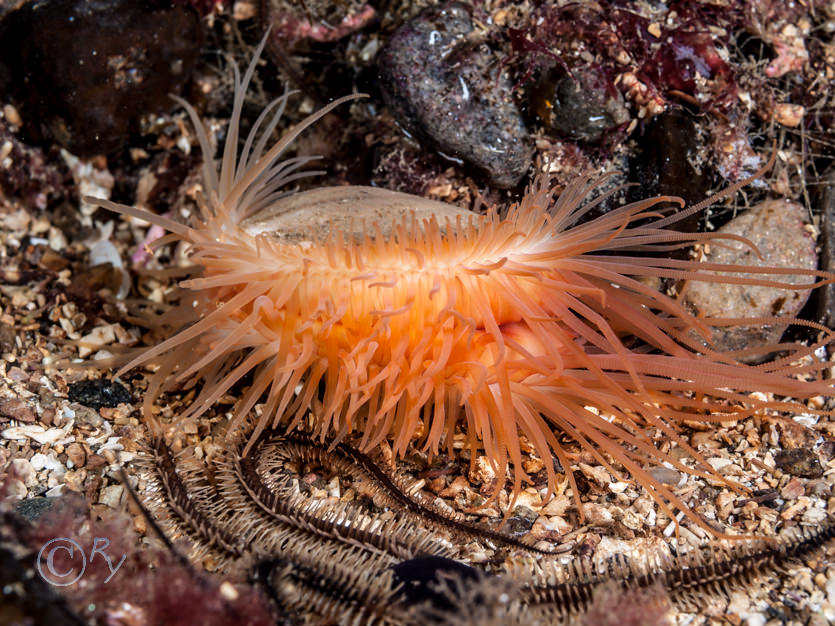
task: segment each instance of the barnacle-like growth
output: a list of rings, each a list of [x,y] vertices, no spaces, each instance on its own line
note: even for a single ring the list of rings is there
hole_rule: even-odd
[[[634,202],[579,226],[579,219],[608,193],[588,201],[599,182],[577,180],[558,195],[541,176],[517,205],[481,216],[419,198],[372,188],[333,188],[281,197],[286,183],[308,173],[299,169],[309,158],[279,159],[299,133],[349,97],[338,100],[303,121],[266,149],[288,97],[281,97],[265,109],[238,154],[239,120],[245,91],[254,69],[254,60],[241,80],[237,72],[234,107],[219,172],[213,167],[208,133],[191,106],[182,101],[197,130],[205,160],[202,211],[188,226],[138,209],[99,200],[98,205],[159,224],[190,245],[191,258],[202,274],[180,284],[192,304],[180,330],[121,369],[158,364],[145,400],[146,415],[160,394],[186,382],[203,381],[201,392],[183,417],[199,417],[246,375],[252,379],[237,406],[231,429],[238,428],[259,401],[265,404],[252,441],[266,428],[294,428],[311,412],[320,438],[338,442],[353,432],[361,433],[360,449],[369,450],[388,439],[399,456],[414,444],[435,454],[444,440],[451,450],[454,431],[461,426],[473,451],[482,448],[502,478],[512,464],[513,493],[518,495],[525,479],[520,441],[524,435],[541,457],[572,467],[561,435],[568,435],[616,477],[626,473],[645,488],[671,518],[676,506],[702,527],[710,528],[645,467],[664,461],[685,472],[724,481],[678,433],[681,421],[721,422],[773,411],[809,410],[798,400],[833,392],[813,351],[832,339],[832,333],[812,323],[826,337],[813,346],[790,344],[745,350],[745,357],[781,350],[784,356],[756,367],[742,363],[742,354],[711,348],[711,327],[791,321],[784,319],[700,319],[688,312],[681,302],[644,284],[642,277],[808,288],[779,280],[793,274],[829,281],[825,272],[712,264],[666,258],[658,252],[731,236],[677,233],[667,227],[703,205],[669,214],[658,205],[679,199],[663,197]],[[308,201],[329,198],[333,217],[345,226],[314,233],[265,232],[255,226],[264,214],[322,217],[323,207]],[[694,461],[692,467],[656,449],[649,436],[656,429],[686,451]],[[390,218],[384,208],[411,200],[416,210]],[[768,401],[748,395],[755,390],[797,399]],[[553,462],[545,462],[550,490],[558,484]],[[579,493],[571,472],[566,472],[575,494]],[[347,206],[337,200],[354,197],[356,204]]]

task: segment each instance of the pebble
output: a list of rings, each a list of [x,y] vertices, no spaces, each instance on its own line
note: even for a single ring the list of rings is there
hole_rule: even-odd
[[[12,353],[15,348],[16,340],[15,341],[16,333],[14,327],[1,321],[0,324],[0,355]]]
[[[562,516],[572,504],[572,500],[564,495],[560,495],[553,498],[541,509],[540,513],[545,516]]]
[[[598,465],[593,466],[585,463],[579,463],[579,468],[585,477],[593,481],[598,485],[602,487],[608,487],[612,481],[610,474],[606,469]]]
[[[20,422],[29,423],[34,422],[36,418],[35,411],[25,402],[19,398],[5,398],[0,401],[0,416],[6,417]]]
[[[776,424],[780,437],[780,444],[783,449],[804,448],[809,449],[813,448],[820,435],[814,429],[796,421],[781,421]],[[800,416],[794,416],[793,420],[797,420]]]
[[[78,353],[79,358],[85,358],[103,346],[110,344],[116,340],[115,329],[116,324],[109,324],[94,328],[91,332],[86,335],[82,336],[79,342]]]
[[[99,412],[83,405],[78,403],[74,403],[70,406],[65,407],[64,411],[65,415],[70,411],[75,416],[77,416],[78,425],[85,425],[94,428],[100,428],[106,425],[107,423],[99,413]]]
[[[807,524],[812,524],[816,525],[825,521],[828,517],[826,510],[818,507],[810,507],[805,511],[801,517],[801,521]]]
[[[49,455],[41,453],[37,453],[32,456],[29,462],[36,471],[40,471],[45,469],[49,471],[58,470],[64,470],[64,465],[57,458],[54,451],[50,451]]]
[[[557,517],[550,518],[539,516],[529,531],[528,537],[533,540],[538,541],[542,540],[557,541],[561,535],[565,532],[566,525],[564,521]]]
[[[626,528],[635,531],[639,530],[643,526],[644,520],[634,511],[630,509],[627,509],[620,520]]]
[[[65,486],[63,483],[55,486],[46,491],[44,495],[49,498],[56,498],[62,495]]]
[[[521,536],[525,535],[530,531],[538,517],[534,511],[525,506],[517,506],[503,527],[503,531],[513,536]]]
[[[445,156],[469,162],[485,172],[494,186],[511,189],[523,179],[532,162],[532,146],[519,109],[509,95],[513,86],[510,77],[504,72],[502,60],[487,41],[479,41],[469,6],[453,2],[427,8],[396,31],[378,55],[380,85],[385,102],[397,121],[411,134],[429,143]]]
[[[198,14],[183,3],[165,7],[157,3],[140,3],[129,0],[104,0],[92,3],[85,0],[45,0],[25,3],[17,10],[6,14],[0,24],[0,76],[6,77],[4,91],[12,94],[20,110],[27,133],[38,141],[55,141],[77,154],[99,154],[119,149],[130,132],[138,129],[139,118],[150,111],[172,107],[169,93],[177,93],[189,79],[200,49],[203,28]]]
[[[481,485],[481,491],[487,490],[491,492],[495,487],[497,480],[496,473],[486,456],[479,456],[476,460],[471,471],[469,473],[469,479],[471,483]]]
[[[15,511],[22,517],[31,522],[35,521],[44,513],[52,508],[56,500],[46,497],[33,497],[20,501],[15,507]]]
[[[731,460],[719,457],[712,457],[707,459],[707,463],[715,470],[718,471],[732,464]]]
[[[655,479],[664,484],[669,485],[676,485],[682,480],[682,474],[677,470],[663,466],[648,468],[648,473]]]
[[[84,467],[87,455],[83,446],[76,442],[71,444],[67,447],[66,452],[69,461],[72,463],[73,467],[78,468]]]
[[[774,457],[776,466],[785,472],[794,476],[798,476],[808,478],[817,478],[823,475],[823,469],[816,454],[811,450],[804,448],[794,448],[796,449],[780,450],[774,453]]]
[[[525,507],[529,509],[539,510],[542,506],[542,500],[538,492],[534,489],[528,488],[519,493],[518,497],[516,499],[516,506],[521,507]]]
[[[74,423],[71,421],[63,428],[54,428],[46,429],[37,424],[34,424],[8,428],[0,432],[0,436],[6,439],[15,439],[17,440],[29,438],[41,444],[54,444],[65,438],[70,431]]]
[[[124,489],[122,485],[111,485],[100,490],[99,502],[111,508],[119,508]]]
[[[583,511],[586,518],[586,523],[593,526],[606,526],[612,524],[614,520],[611,512],[606,507],[593,503],[583,503]]]
[[[793,500],[804,495],[805,495],[805,489],[803,483],[797,478],[792,478],[780,491],[780,496],[786,500]]]
[[[27,488],[21,479],[11,478],[5,483],[5,492],[7,497],[12,500],[17,500],[25,498],[28,494]]]
[[[798,267],[811,270],[818,268],[815,241],[807,226],[807,211],[802,205],[785,199],[764,201],[733,219],[719,230],[720,233],[739,235],[747,238],[759,249],[762,259],[748,246],[736,241],[722,241],[720,245],[712,245],[705,255],[704,262],[748,265],[755,266]],[[809,289],[797,291],[772,287],[688,281],[684,298],[698,316],[741,318],[768,317],[792,317],[798,314],[811,293]],[[787,325],[755,324],[749,326],[713,329],[714,348],[724,351],[734,350],[777,343]],[[770,280],[804,285],[815,281],[811,276],[777,275]]]

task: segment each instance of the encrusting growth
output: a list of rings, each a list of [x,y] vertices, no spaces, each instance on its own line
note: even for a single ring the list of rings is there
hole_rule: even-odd
[[[200,276],[180,283],[189,303],[174,312],[179,330],[120,369],[157,364],[145,401],[145,416],[161,393],[183,384],[203,381],[202,390],[182,418],[199,417],[248,373],[252,380],[237,405],[232,430],[260,403],[265,403],[251,441],[267,428],[295,428],[312,412],[317,436],[332,443],[361,432],[360,450],[370,450],[387,439],[398,456],[415,444],[434,454],[444,442],[451,449],[455,430],[461,427],[473,452],[481,447],[501,478],[512,464],[513,495],[519,493],[526,478],[522,465],[522,435],[544,460],[555,456],[566,471],[572,466],[562,434],[574,440],[617,478],[626,474],[643,486],[671,519],[676,506],[697,524],[718,534],[645,468],[658,462],[744,490],[716,473],[678,432],[681,421],[721,422],[773,411],[810,411],[801,400],[834,391],[814,350],[832,341],[834,333],[811,322],[798,322],[825,334],[815,345],[784,344],[745,351],[745,357],[780,350],[784,356],[757,366],[742,364],[740,354],[711,348],[711,327],[790,322],[786,319],[704,319],[693,316],[681,303],[642,282],[642,277],[779,286],[788,290],[810,288],[780,281],[787,275],[817,276],[816,287],[832,279],[827,273],[806,270],[722,265],[667,258],[656,253],[717,239],[748,243],[739,237],[675,232],[667,227],[708,203],[671,213],[658,205],[681,200],[664,196],[635,202],[578,226],[580,218],[612,192],[587,200],[601,181],[578,180],[556,197],[545,176],[537,179],[522,200],[504,212],[467,213],[453,207],[424,219],[425,213],[377,217],[391,199],[413,198],[415,208],[447,206],[379,189],[363,188],[362,202],[343,208],[346,227],[290,238],[285,233],[255,232],[242,227],[265,212],[279,213],[290,200],[297,207],[324,190],[283,197],[285,184],[311,172],[300,169],[310,157],[280,158],[290,144],[305,129],[352,96],[337,100],[294,127],[268,149],[267,143],[287,102],[286,94],[265,108],[238,154],[239,126],[244,95],[255,67],[255,58],[242,79],[235,68],[235,101],[219,172],[214,168],[208,132],[191,106],[181,100],[197,131],[204,157],[202,211],[187,226],[136,208],[89,198],[100,206],[162,226],[171,232],[163,241],[184,240]],[[657,429],[694,459],[690,466],[654,447],[649,434]],[[549,492],[559,483],[553,462],[545,462]],[[748,394],[756,390],[794,399],[766,400]],[[333,199],[356,188],[338,187],[323,191]],[[579,493],[571,471],[566,472],[576,498]]]

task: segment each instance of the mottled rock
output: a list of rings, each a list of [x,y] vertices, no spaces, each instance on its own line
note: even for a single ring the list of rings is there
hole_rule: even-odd
[[[525,506],[517,506],[503,527],[503,532],[513,536],[520,536],[524,535],[530,531],[538,516],[533,510]]]
[[[582,505],[586,521],[591,526],[606,526],[614,522],[611,512],[605,507],[595,503],[585,503]]]
[[[792,421],[779,421],[776,426],[780,436],[780,444],[784,449],[801,448],[806,448],[811,449],[820,436],[817,431],[802,424]]]
[[[15,512],[28,521],[33,522],[40,518],[43,514],[50,510],[56,501],[54,498],[40,497],[34,497],[22,500],[15,505]]]
[[[816,455],[812,450],[804,448],[796,448],[792,449],[779,451],[774,454],[775,462],[778,468],[791,475],[809,478],[817,478],[823,475],[823,470]]]
[[[513,89],[510,77],[504,72],[502,60],[487,41],[477,38],[469,6],[458,3],[445,3],[425,10],[398,29],[378,56],[381,88],[386,103],[399,123],[409,132],[432,145],[446,156],[464,160],[485,171],[495,186],[509,188],[519,183],[531,164],[532,150],[521,114],[509,95]]]
[[[68,395],[70,400],[91,408],[98,409],[105,407],[113,408],[122,403],[131,403],[132,399],[127,389],[121,384],[103,379],[82,381],[70,385]]]
[[[21,422],[30,423],[35,421],[36,415],[32,407],[19,398],[7,398],[0,400],[0,418],[5,417]]]
[[[138,3],[127,0],[104,0],[97,2],[82,0],[46,0],[27,3],[4,17],[0,27],[0,85],[13,95],[25,130],[36,141],[55,141],[77,154],[105,153],[119,148],[144,113],[172,106],[169,94],[178,92],[189,78],[197,57],[202,37],[202,27],[198,14],[186,6],[157,2]]]
[[[37,478],[36,473],[37,469],[29,460],[22,458],[12,459],[10,470],[11,474],[22,482],[27,488],[31,488],[37,485]]]
[[[762,258],[758,256],[756,251],[744,243],[730,240],[712,243],[704,257],[704,262],[765,267],[771,266],[812,270],[817,268],[815,240],[806,223],[807,210],[801,205],[785,199],[764,201],[728,222],[719,232],[745,237],[756,246]],[[811,293],[810,289],[793,290],[774,287],[687,281],[685,300],[697,316],[725,318],[766,318],[779,317],[792,318],[800,311]],[[735,350],[767,345],[778,341],[787,327],[787,324],[757,324],[749,326],[713,329],[714,346],[720,350]],[[770,280],[801,285],[814,283],[814,277],[798,275],[774,275]]]

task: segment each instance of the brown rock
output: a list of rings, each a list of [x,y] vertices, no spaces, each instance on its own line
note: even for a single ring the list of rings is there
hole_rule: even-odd
[[[0,416],[27,423],[35,422],[37,416],[34,410],[25,402],[19,398],[8,398],[0,400]]]
[[[94,501],[98,499],[98,493],[103,481],[102,477],[99,475],[93,475],[87,483],[85,490],[85,496],[88,501]]]
[[[462,476],[457,476],[449,486],[440,491],[439,495],[442,497],[455,498],[459,493],[470,489],[470,485],[466,478]]]
[[[0,322],[0,354],[11,353],[15,347],[15,332],[13,327],[7,324]]]
[[[76,442],[69,445],[66,450],[67,457],[73,464],[75,468],[80,468],[85,466],[87,455],[83,445]]]
[[[97,469],[107,464],[108,462],[105,458],[101,456],[96,454],[92,454],[87,457],[86,462],[86,467],[89,469]]]

